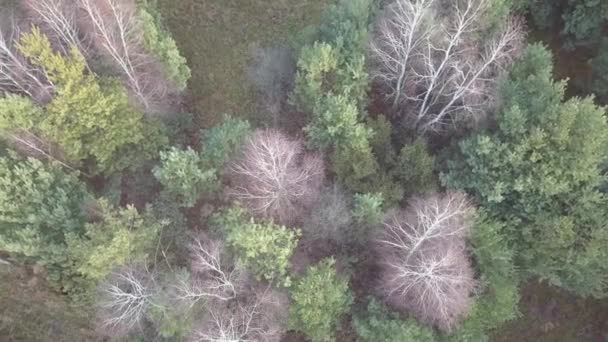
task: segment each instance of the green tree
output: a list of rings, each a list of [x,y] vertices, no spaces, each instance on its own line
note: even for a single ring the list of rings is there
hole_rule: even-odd
[[[87,279],[97,281],[107,276],[114,268],[124,265],[128,262],[145,261],[149,252],[156,246],[158,235],[165,224],[156,220],[149,212],[141,214],[133,207],[121,208],[115,208],[102,198],[93,209],[97,220],[85,225],[85,232],[83,236],[71,234],[66,237],[70,257],[74,260],[75,266],[78,272]]]
[[[519,316],[518,306],[519,302],[519,275],[514,264],[514,252],[508,241],[503,235],[505,225],[488,217],[487,213],[481,212],[477,216],[470,240],[470,245],[484,291],[478,294],[471,311],[453,336],[441,336],[444,340],[457,342],[478,341],[489,341],[489,332],[506,322]]]
[[[209,193],[219,189],[219,182],[216,169],[211,168],[205,169],[198,154],[198,153],[189,147],[184,150],[174,147],[168,151],[160,152],[161,165],[154,168],[153,174],[163,186],[165,191],[177,198],[183,206],[188,207],[194,206],[202,193]]]
[[[512,0],[512,5],[515,10],[527,10],[530,14],[536,25],[543,29],[548,29],[557,25],[560,25],[562,34],[566,36],[566,46],[570,46],[582,44],[597,43],[602,36],[602,31],[608,21],[608,3],[601,0],[565,0],[561,1],[551,0]]]
[[[31,33],[22,34],[18,48],[34,64],[41,67],[49,79],[56,86],[56,93],[52,101],[46,107],[46,112],[43,119],[36,123],[38,130],[61,146],[71,159],[79,161],[93,159],[96,163],[96,170],[103,172],[118,171],[130,166],[137,165],[140,161],[152,158],[158,149],[166,140],[157,124],[144,122],[143,114],[131,105],[126,92],[116,80],[98,79],[94,74],[86,74],[84,58],[74,46],[67,56],[54,52],[48,38],[42,34],[38,28],[34,28]]]
[[[46,165],[35,159],[21,159],[12,152],[8,156],[0,157],[0,249],[18,257],[33,261],[46,267],[50,278],[56,286],[65,281],[70,274],[69,270],[70,266],[66,250],[66,236],[70,235],[81,236],[84,232],[85,218],[82,211],[82,205],[91,200],[91,196],[75,174],[66,174],[55,164]]]
[[[432,328],[423,325],[412,318],[404,319],[395,314],[390,312],[374,299],[370,299],[366,311],[355,316],[353,320],[353,326],[358,337],[357,341],[364,342],[391,342],[395,341],[406,342],[432,342],[436,341]]]
[[[382,207],[383,205],[383,199],[382,194],[376,193],[366,193],[362,194],[354,194],[352,215],[357,223],[367,225],[374,225],[378,224],[382,221],[383,211]]]
[[[417,139],[413,144],[405,145],[401,150],[398,156],[398,159],[394,168],[394,176],[404,188],[405,194],[422,193],[426,193],[431,192],[437,188],[437,178],[434,171],[435,158],[429,152],[423,139]]]
[[[311,36],[311,41],[301,49],[294,89],[291,99],[299,110],[312,114],[312,120],[305,130],[309,139],[310,145],[318,149],[332,149],[333,169],[340,181],[356,193],[369,191],[372,176],[377,172],[378,166],[369,143],[374,132],[364,124],[367,95],[369,88],[369,78],[365,65],[364,44],[367,33],[373,1],[367,0],[343,1],[328,9],[324,14],[322,23]]]
[[[336,272],[333,259],[324,259],[319,264],[309,267],[304,276],[295,283],[291,292],[292,302],[289,313],[289,326],[293,329],[303,332],[314,342],[335,341],[334,331],[340,322],[341,316],[349,312],[353,297],[348,286],[348,279],[340,276]]]
[[[516,262],[526,271],[582,295],[602,295],[606,289],[608,265],[608,252],[597,247],[608,242],[608,231],[605,226],[606,198],[597,190],[603,179],[600,168],[605,159],[608,140],[608,129],[603,109],[596,106],[591,98],[583,99],[573,98],[563,103],[565,82],[553,82],[551,54],[541,45],[531,45],[513,69],[502,88],[503,104],[497,118],[498,126],[496,132],[478,134],[460,143],[462,157],[449,162],[449,173],[443,177],[447,185],[471,191],[489,211],[490,215],[506,223],[502,232],[516,249]]]
[[[221,123],[209,129],[201,130],[200,135],[201,144],[203,152],[201,157],[204,163],[219,170],[223,168],[225,163],[230,160],[241,146],[246,137],[251,133],[251,126],[248,121],[231,117],[226,115]]]
[[[165,28],[163,24],[161,15],[155,5],[156,1],[142,0],[138,0],[139,4],[138,16],[140,21],[143,33],[143,41],[146,48],[163,64],[164,70],[170,80],[173,81],[179,91],[184,91],[191,76],[191,70],[187,65],[187,61],[180,53],[176,43],[172,37],[170,31]]]
[[[226,243],[232,250],[236,256],[238,263],[261,279],[272,280],[277,280],[286,286],[290,286],[290,279],[287,275],[287,269],[290,263],[290,259],[297,245],[300,234],[300,230],[294,230],[265,221],[256,221],[246,216],[245,211],[238,207],[234,207],[215,217],[215,225],[226,233]]]

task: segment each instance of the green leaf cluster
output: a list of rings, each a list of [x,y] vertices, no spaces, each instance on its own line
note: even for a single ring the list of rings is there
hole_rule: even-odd
[[[382,220],[383,214],[383,196],[379,193],[366,193],[362,194],[355,194],[353,200],[353,206],[352,215],[357,223],[371,226],[379,224]]]
[[[209,193],[215,191],[219,188],[219,182],[216,170],[212,168],[205,169],[198,153],[189,147],[184,150],[173,146],[169,151],[160,152],[161,165],[154,168],[153,173],[168,193],[177,198],[184,207],[191,207],[195,205],[202,193]]]
[[[150,213],[140,214],[134,207],[118,208],[113,207],[106,201],[102,199],[97,202],[94,215],[98,216],[98,220],[85,225],[85,233],[81,236],[71,234],[65,237],[71,258],[75,261],[75,266],[78,272],[87,279],[96,281],[105,277],[115,268],[130,262],[144,261],[149,252],[155,247],[160,232],[164,224],[156,220]]]
[[[234,252],[238,263],[261,279],[278,281],[285,286],[289,286],[291,280],[287,274],[291,257],[297,245],[300,234],[300,230],[295,230],[266,221],[256,221],[252,218],[248,218],[244,210],[238,207],[233,207],[215,217],[215,225],[227,234],[225,240],[228,247]]]
[[[331,259],[324,259],[319,264],[309,267],[304,276],[296,282],[291,290],[292,302],[289,313],[289,328],[305,333],[313,342],[326,342],[336,340],[334,331],[338,325],[342,316],[348,312],[353,301],[353,297],[348,285],[348,279],[337,274],[335,268],[335,261]]]
[[[84,185],[78,180],[77,175],[64,173],[58,165],[46,165],[35,159],[24,159],[17,157],[13,152],[8,155],[0,158],[0,249],[29,261],[33,261],[46,267],[50,278],[57,284],[64,281],[67,274],[66,269],[70,267],[65,239],[69,235],[80,236],[84,234],[85,217],[82,211],[82,206],[92,199]]]

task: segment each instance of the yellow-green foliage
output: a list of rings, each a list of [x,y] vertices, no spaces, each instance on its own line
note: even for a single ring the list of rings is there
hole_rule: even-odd
[[[36,123],[43,119],[44,115],[43,109],[38,106],[29,98],[11,94],[6,94],[5,98],[0,98],[0,130],[22,129],[27,130],[35,127]]]
[[[147,257],[147,253],[155,245],[159,233],[164,225],[147,214],[142,215],[132,206],[125,208],[115,209],[102,199],[98,204],[100,221],[86,224],[84,238],[72,235],[68,237],[67,242],[70,255],[75,261],[78,272],[87,278],[93,280],[100,280],[109,274],[115,267],[123,265],[129,261],[142,261]]]
[[[41,67],[49,79],[56,86],[53,101],[46,106],[46,116],[38,125],[43,134],[58,143],[72,160],[87,160],[92,159],[96,161],[96,171],[107,172],[118,171],[135,164],[139,161],[151,158],[166,139],[160,133],[159,126],[144,122],[143,114],[131,105],[126,92],[115,80],[99,80],[95,75],[85,73],[85,61],[77,48],[72,48],[67,56],[54,52],[48,39],[36,27],[31,32],[22,35],[18,48],[32,63]]]

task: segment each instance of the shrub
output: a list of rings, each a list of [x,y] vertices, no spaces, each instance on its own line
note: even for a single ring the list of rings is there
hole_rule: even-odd
[[[189,147],[184,150],[174,147],[171,150],[160,153],[161,165],[154,168],[154,175],[164,187],[164,190],[176,197],[184,207],[191,207],[195,205],[202,193],[210,193],[218,189],[219,185],[219,181],[217,177],[217,171],[214,169],[203,169],[202,161],[197,152],[196,152]]]
[[[293,329],[303,332],[314,342],[335,341],[334,332],[340,321],[341,316],[349,312],[353,297],[348,287],[348,280],[338,275],[334,267],[334,259],[325,259],[318,264],[309,268],[304,276],[295,283],[291,292],[292,302],[289,313],[289,326]]]

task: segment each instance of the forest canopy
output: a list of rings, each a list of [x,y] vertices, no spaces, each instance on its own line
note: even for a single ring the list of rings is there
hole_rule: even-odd
[[[31,274],[71,312],[79,313],[93,340],[190,341],[490,341],[492,332],[520,315],[521,285],[531,280],[559,288],[567,294],[598,301],[608,296],[608,211],[607,188],[608,126],[605,106],[608,102],[608,5],[595,0],[350,0],[320,1],[320,17],[262,42],[250,42],[251,57],[242,73],[252,102],[239,103],[242,110],[228,114],[195,107],[202,71],[192,67],[193,52],[171,29],[173,13],[159,0],[15,0],[0,2],[0,266],[10,274],[2,288],[18,273]],[[585,77],[560,80],[559,51],[584,51],[588,56]],[[539,43],[533,34],[551,27],[561,45]],[[10,321],[11,337],[19,340],[28,325]],[[200,20],[193,23],[179,17],[181,25],[208,25]],[[211,25],[223,14],[207,13]],[[216,73],[203,77],[214,88]]]

